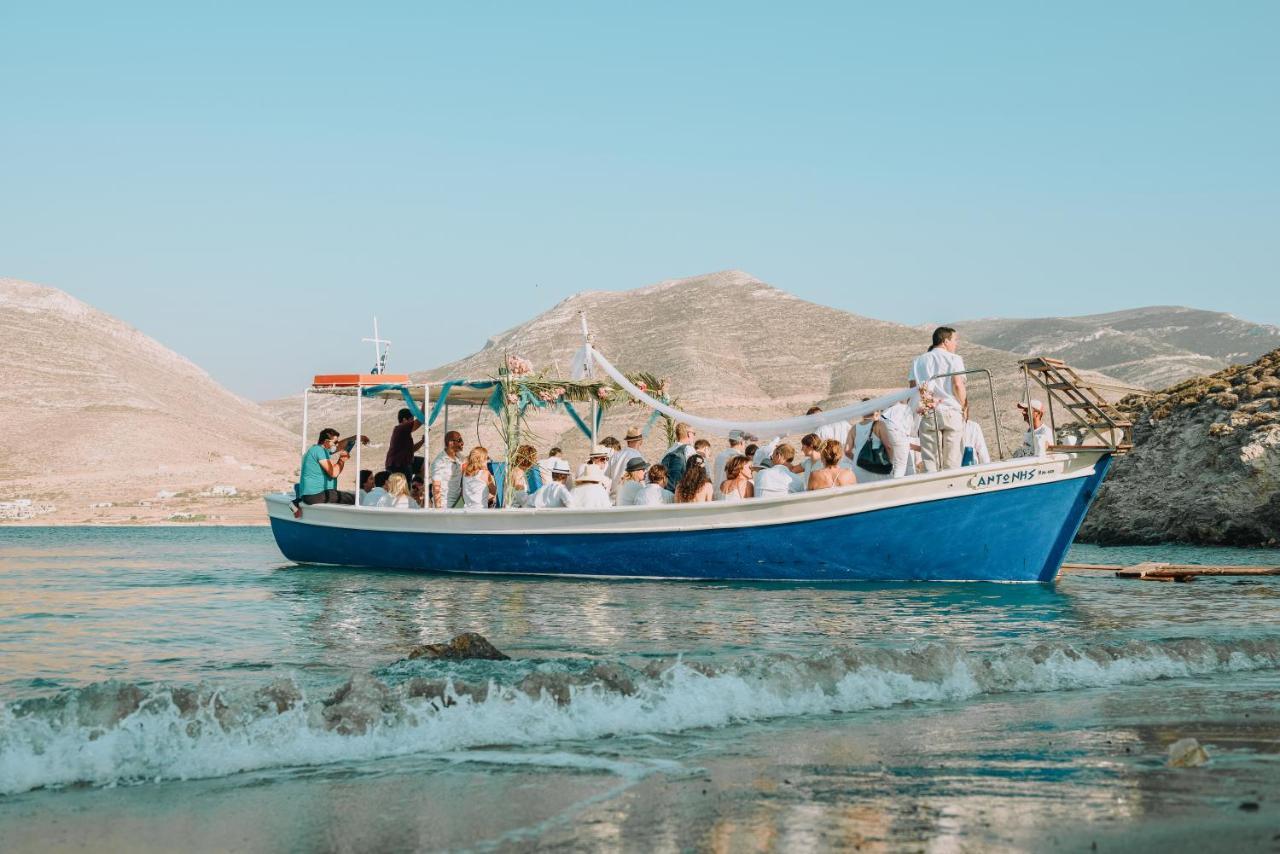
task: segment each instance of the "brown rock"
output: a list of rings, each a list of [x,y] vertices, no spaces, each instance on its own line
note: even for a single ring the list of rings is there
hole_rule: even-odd
[[[424,658],[442,660],[510,660],[510,658],[495,647],[479,633],[464,633],[443,644],[428,644],[418,646],[411,650],[408,656],[409,660]]]

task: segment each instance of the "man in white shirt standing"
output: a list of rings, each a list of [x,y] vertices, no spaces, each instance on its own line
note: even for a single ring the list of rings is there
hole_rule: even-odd
[[[618,493],[625,475],[628,471],[628,463],[634,459],[643,459],[640,449],[644,440],[644,436],[640,428],[632,426],[628,429],[624,439],[626,447],[613,454],[606,467],[604,473],[609,480],[611,498],[618,504]]]
[[[960,467],[963,453],[963,410],[967,401],[967,390],[964,376],[952,375],[966,370],[962,358],[957,355],[958,335],[953,328],[939,326],[933,333],[931,346],[928,351],[915,359],[910,368],[908,379],[911,387],[927,387],[935,403],[932,412],[926,412],[921,422],[919,435],[925,470],[929,472]]]
[[[1025,434],[1023,445],[1014,453],[1014,457],[1036,457],[1046,455],[1050,445],[1054,444],[1054,434],[1048,425],[1044,423],[1045,409],[1044,403],[1037,399],[1032,399],[1027,403],[1017,403],[1017,407],[1021,412],[1029,427]]]
[[[719,486],[725,479],[725,468],[729,460],[735,456],[742,455],[743,432],[739,430],[731,430],[728,435],[728,448],[722,451],[713,460],[713,494],[719,496]]]
[[[463,457],[462,452],[464,445],[462,435],[457,431],[449,431],[444,438],[445,447],[432,461],[430,472],[433,500],[433,504],[438,509],[457,507],[461,498]]]

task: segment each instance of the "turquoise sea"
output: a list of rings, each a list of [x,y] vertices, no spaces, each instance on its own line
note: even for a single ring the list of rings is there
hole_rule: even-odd
[[[486,578],[292,566],[280,556],[266,528],[11,528],[0,530],[0,850],[410,850],[433,849],[822,850],[857,846],[870,850],[1193,849],[1215,841],[1271,851],[1280,842],[1280,578],[1202,578],[1188,585],[1119,580],[1109,575],[1066,575],[1055,585],[933,584],[745,584]],[[1280,564],[1277,550],[1074,547],[1071,561]],[[479,631],[513,659],[505,662],[404,661],[412,646]],[[1167,746],[1185,736],[1207,745],[1210,763],[1198,768],[1168,768]]]

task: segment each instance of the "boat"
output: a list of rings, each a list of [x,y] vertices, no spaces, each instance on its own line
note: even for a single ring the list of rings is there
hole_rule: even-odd
[[[1068,366],[1054,359],[1027,359],[1018,366],[1050,402],[1051,425],[1054,400],[1074,417],[1082,432],[1079,444],[1051,446],[1043,456],[995,460],[986,464],[818,491],[742,501],[601,509],[394,509],[331,504],[308,505],[296,518],[290,492],[265,497],[274,538],[286,558],[299,564],[501,576],[564,576],[619,579],[822,582],[869,581],[1052,583],[1114,457],[1128,449],[1132,426]],[[488,406],[514,424],[515,401],[534,397],[515,377],[414,385],[405,375],[318,375],[309,392],[350,395],[356,399],[358,434],[362,399],[403,399],[428,424],[451,405]],[[685,416],[668,399],[617,370],[588,342],[578,358],[605,369],[613,392],[625,392],[665,416]],[[903,388],[872,401],[806,417],[751,423],[794,436],[823,421],[843,420],[919,392]],[[587,425],[565,401],[583,432],[594,430],[598,416]],[[992,409],[996,410],[994,389],[987,373]],[[701,419],[714,428],[734,423]],[[309,443],[304,416],[303,445]]]

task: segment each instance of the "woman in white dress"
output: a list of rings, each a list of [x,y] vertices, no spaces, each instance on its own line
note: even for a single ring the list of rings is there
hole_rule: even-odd
[[[386,502],[380,506],[396,508],[407,508],[417,505],[410,495],[408,481],[402,473],[397,472],[390,475],[387,480],[385,488],[388,495]]]
[[[462,470],[462,493],[464,509],[487,509],[496,501],[496,485],[493,477],[488,468],[489,457],[486,448],[479,446],[471,448]]]
[[[749,459],[742,454],[731,458],[725,465],[725,480],[717,487],[717,500],[732,502],[754,497],[754,487],[751,468]]]

